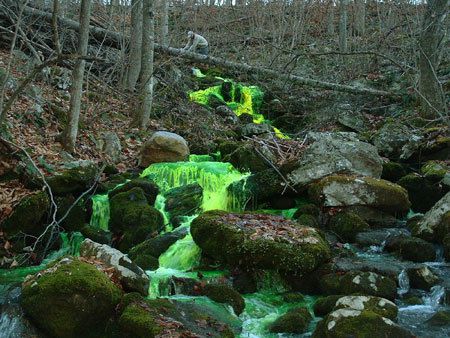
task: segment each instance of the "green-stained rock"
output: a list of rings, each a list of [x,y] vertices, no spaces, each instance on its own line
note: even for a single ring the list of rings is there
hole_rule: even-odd
[[[47,182],[49,185],[54,195],[79,194],[85,191],[91,187],[94,183],[98,174],[98,169],[96,165],[92,163],[88,163],[88,164],[80,166],[65,170],[53,176],[47,178]]]
[[[328,245],[315,229],[299,226],[296,222],[276,216],[246,213],[228,213],[220,211],[211,211],[201,215],[192,222],[191,233],[195,242],[202,249],[202,253],[220,262],[231,266],[242,265],[249,268],[274,269],[286,272],[299,273],[304,273],[312,271],[330,258],[331,254]]]
[[[165,200],[165,211],[169,214],[170,220],[178,225],[179,221],[179,217],[184,216],[189,216],[193,215],[198,214],[202,204],[203,200],[203,188],[197,183],[191,184],[174,188],[168,191],[164,194]]]
[[[387,180],[393,182],[397,182],[399,179],[407,174],[405,169],[400,163],[394,162],[385,162],[387,163],[383,163],[383,170],[381,176],[382,179]]]
[[[330,221],[329,226],[330,230],[337,234],[341,238],[346,241],[354,242],[357,234],[364,231],[369,229],[369,224],[367,223],[356,214],[352,212],[340,212],[332,217]]]
[[[149,205],[154,205],[156,197],[159,193],[159,189],[157,185],[153,182],[151,180],[139,178],[135,178],[130,181],[125,183],[124,185],[112,190],[107,194],[110,200],[116,195],[120,193],[126,192],[132,189],[137,187],[142,189],[147,200]]]
[[[397,293],[397,289],[395,281],[387,277],[371,272],[350,271],[344,274],[332,273],[321,276],[319,283],[321,291],[325,294],[332,294],[330,295],[341,294],[348,295],[357,293],[385,298],[390,300],[394,299]]]
[[[110,201],[110,216],[109,229],[114,233],[123,237],[118,245],[119,250],[126,252],[132,247],[142,242],[146,239],[158,233],[164,227],[162,214],[156,209],[148,204],[144,191],[140,187],[136,187],[128,191],[117,194]]]
[[[394,252],[400,256],[401,258],[415,262],[427,262],[434,261],[436,257],[436,253],[434,248],[432,244],[420,238],[403,235],[388,239],[385,247],[386,251],[390,252]]]
[[[392,302],[386,299],[378,297],[370,296],[344,296],[337,300],[333,311],[344,308],[357,310],[362,311],[371,311],[383,317],[388,318],[392,320],[396,320],[398,312],[397,306]]]
[[[419,212],[423,213],[429,210],[437,201],[443,197],[444,193],[442,187],[438,184],[434,183],[426,178],[422,176],[415,174],[410,174],[401,178],[397,183],[408,191],[409,198],[411,202],[411,207],[415,212]]]
[[[59,337],[99,337],[104,336],[106,323],[114,315],[116,306],[119,302],[122,294],[121,290],[110,281],[108,277],[94,266],[71,258],[65,258],[31,278],[27,278],[22,287],[22,293],[21,304],[25,312],[37,326],[46,331],[50,336]]]
[[[235,313],[238,317],[242,313],[245,307],[245,302],[242,296],[236,291],[231,287],[225,284],[206,284],[202,289],[202,294],[215,301],[221,303],[226,303],[232,306]]]
[[[450,325],[450,311],[439,311],[433,315],[426,323],[433,326],[446,326]]]
[[[409,210],[410,204],[407,191],[400,186],[389,181],[367,177],[360,177],[337,175],[327,177],[316,183],[311,185],[308,191],[310,197],[315,203],[324,207],[367,206],[394,214],[404,214]]]
[[[336,304],[337,300],[338,300],[344,296],[340,295],[331,295],[329,296],[324,297],[317,299],[317,300],[314,305],[313,309],[316,316],[324,316],[331,312],[334,308]]]
[[[312,318],[310,313],[309,313],[308,309],[300,307],[302,308],[295,308],[290,310],[285,314],[277,318],[274,322],[269,325],[269,331],[273,333],[288,333],[299,334],[305,332]]]
[[[45,192],[38,192],[38,193],[24,197],[14,209],[12,213],[0,226],[10,237],[20,232],[30,235],[40,235],[44,228],[45,215],[49,212],[50,206],[49,198]]]

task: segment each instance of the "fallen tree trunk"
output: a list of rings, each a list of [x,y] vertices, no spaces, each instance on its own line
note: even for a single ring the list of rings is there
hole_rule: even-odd
[[[399,97],[398,93],[368,88],[352,86],[317,80],[296,75],[283,73],[279,71],[263,67],[254,66],[244,63],[239,63],[225,60],[221,58],[203,55],[184,51],[180,49],[155,44],[155,51],[159,53],[179,57],[200,63],[220,66],[228,69],[237,70],[241,72],[261,75],[267,77],[273,77],[293,82],[301,85],[355,94],[362,94],[374,96],[395,97]],[[129,37],[116,32],[111,31],[98,27],[90,26],[90,34],[91,40],[103,41],[104,44],[116,48],[120,48],[129,41]],[[36,16],[51,23],[53,13],[41,11],[37,9],[29,7],[24,7],[24,15]],[[73,30],[78,31],[80,27],[78,22],[65,18],[59,18],[58,23],[59,27],[65,27]]]

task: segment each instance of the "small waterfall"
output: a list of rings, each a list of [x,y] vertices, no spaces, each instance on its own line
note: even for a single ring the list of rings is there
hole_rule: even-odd
[[[430,306],[434,308],[438,307],[442,302],[445,296],[445,289],[444,287],[440,285],[436,285],[431,288],[430,292],[427,296],[423,296],[422,298],[424,302],[424,305]]]
[[[201,255],[201,250],[195,243],[192,238],[191,234],[187,234],[184,238],[177,241],[165,252],[159,257],[159,263],[160,267],[169,268],[185,271],[191,270],[191,269],[199,264]]]
[[[402,296],[408,292],[410,288],[409,278],[405,268],[400,273],[398,277],[398,285],[399,283],[398,293],[401,297]]]
[[[103,195],[95,195],[91,197],[92,203],[92,214],[90,222],[90,225],[95,228],[104,230],[108,230],[108,226],[110,215],[110,207],[108,193]]]

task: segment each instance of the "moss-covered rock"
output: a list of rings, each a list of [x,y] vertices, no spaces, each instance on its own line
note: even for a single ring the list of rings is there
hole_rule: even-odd
[[[356,214],[351,212],[340,212],[332,217],[330,221],[329,226],[330,230],[337,234],[341,238],[346,241],[354,242],[357,234],[364,231],[369,229],[369,225]]]
[[[444,237],[443,241],[444,255],[445,260],[448,262],[450,262],[450,234],[448,234]]]
[[[428,291],[435,285],[439,282],[439,278],[432,272],[428,266],[424,265],[422,266],[412,267],[407,270],[407,274],[409,279],[410,285],[411,288],[422,289]]]
[[[152,181],[148,179],[135,178],[121,186],[112,190],[107,194],[110,200],[116,195],[120,193],[126,192],[132,189],[137,187],[142,189],[147,200],[149,205],[154,205],[156,197],[159,193],[159,189],[157,185]]]
[[[314,216],[309,214],[305,214],[298,216],[296,219],[298,223],[304,226],[316,228],[319,227],[319,223],[317,217]]]
[[[324,316],[331,312],[334,308],[338,300],[344,296],[340,295],[331,295],[329,296],[324,297],[317,299],[317,300],[314,305],[313,309],[316,316]]]
[[[440,182],[444,177],[450,170],[450,168],[444,162],[432,161],[428,161],[428,162],[424,164],[421,168],[421,174],[428,180],[432,182]]]
[[[12,213],[5,221],[0,224],[0,226],[10,237],[20,232],[22,232],[31,235],[39,235],[43,230],[43,225],[45,216],[48,212],[50,207],[50,202],[46,193],[41,191],[35,194],[24,197],[14,209]]]
[[[443,197],[444,193],[442,187],[438,184],[434,183],[426,178],[422,176],[415,174],[410,174],[401,178],[397,183],[408,191],[408,193],[411,203],[411,207],[414,211],[423,213],[429,210],[439,199]]]
[[[210,283],[212,284],[206,284],[202,289],[202,294],[215,301],[221,303],[226,303],[232,306],[235,313],[238,317],[242,313],[245,307],[245,302],[242,296],[236,291],[231,287],[225,284],[216,284]]]
[[[271,167],[263,157],[259,155],[255,148],[254,144],[247,142],[237,142],[227,141],[220,144],[219,147],[220,153],[221,151],[223,161],[231,163],[236,168],[241,171],[246,171],[257,172],[265,170]]]
[[[386,162],[384,163],[383,164],[383,170],[381,176],[382,179],[387,180],[393,182],[397,182],[399,179],[407,174],[405,169],[400,163],[394,162]]]
[[[110,317],[114,315],[116,305],[119,303],[122,293],[118,287],[110,281],[108,277],[94,266],[71,258],[65,258],[49,268],[26,280],[23,285],[22,292],[21,304],[25,312],[35,324],[52,336],[59,337],[98,337],[104,335],[106,323]]]
[[[436,257],[436,253],[434,248],[432,244],[422,239],[405,235],[401,235],[388,239],[384,249],[390,252],[394,252],[404,259],[409,260],[415,262],[425,262],[434,261]]]
[[[404,214],[409,210],[410,204],[407,191],[400,186],[389,181],[367,177],[358,178],[353,176],[334,175],[327,177],[316,183],[311,185],[308,191],[310,198],[317,204],[327,207],[339,207],[359,205],[360,206],[368,206],[394,214]]]
[[[423,300],[420,298],[416,296],[411,296],[402,300],[405,304],[410,305],[421,305],[423,304]]]
[[[156,323],[155,319],[151,316],[147,310],[143,305],[137,303],[133,303],[126,307],[119,319],[119,325],[122,332],[128,336],[133,337],[140,337],[145,338],[150,337],[156,337],[163,329]]]
[[[57,213],[57,219],[61,219],[65,216],[66,216],[62,222],[60,223],[64,230],[69,231],[80,231],[83,226],[89,221],[88,212],[87,212],[84,200],[82,200],[75,204],[76,198],[71,195],[65,195],[67,196],[56,197],[55,202],[58,208]],[[70,207],[70,213],[66,214]]]
[[[97,228],[91,226],[86,224],[82,227],[80,231],[82,234],[84,238],[88,238],[98,243],[111,245],[112,239],[112,234],[110,231]]]
[[[344,296],[336,301],[333,311],[335,310],[344,308],[357,310],[362,311],[371,311],[383,317],[388,318],[392,320],[396,320],[398,312],[397,306],[392,302],[386,299],[378,297],[370,296]]]
[[[341,294],[348,295],[357,293],[385,298],[391,300],[395,298],[397,291],[396,282],[389,278],[372,272],[351,271],[342,275],[342,274],[333,273],[324,275],[319,279],[319,284],[321,291],[325,294],[332,294],[330,295]]]
[[[79,194],[85,191],[91,187],[94,183],[98,174],[98,169],[96,165],[92,163],[85,163],[87,164],[78,166],[68,169],[46,179],[54,195]]]
[[[269,325],[269,331],[273,333],[288,333],[299,334],[305,332],[312,318],[310,313],[309,313],[308,309],[302,307],[300,308],[295,308],[290,310],[286,313],[277,318],[274,322]]]
[[[165,200],[165,210],[169,215],[170,219],[172,223],[178,225],[180,216],[189,216],[194,215],[198,213],[201,207],[203,200],[203,188],[197,183],[187,185],[171,189],[164,194]]]
[[[158,210],[148,204],[147,198],[145,196],[144,191],[140,188],[136,187],[126,192],[120,193],[114,196],[110,202],[110,217],[109,228],[113,233],[123,236],[118,245],[119,250],[126,252],[132,247],[142,242],[149,237],[158,233],[164,226],[163,216]]]
[[[240,214],[217,211],[213,211],[202,214],[194,220],[191,226],[191,233],[196,244],[200,246],[203,253],[225,264],[232,266],[241,265],[252,268],[273,269],[296,273],[303,273],[312,271],[330,258],[330,250],[328,245],[315,229],[300,226],[296,223],[278,216],[244,213]]]
[[[446,326],[450,325],[450,311],[437,311],[429,320],[428,319],[426,323],[433,326]]]
[[[311,215],[317,217],[319,216],[320,212],[320,210],[318,206],[314,204],[310,203],[300,205],[294,214],[293,218],[297,219],[300,216],[304,214]]]

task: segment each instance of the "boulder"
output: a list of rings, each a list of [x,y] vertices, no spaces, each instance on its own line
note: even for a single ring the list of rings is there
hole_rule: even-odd
[[[140,293],[145,296],[148,295],[149,283],[149,279],[145,272],[133,262],[123,253],[105,244],[96,243],[89,239],[85,239],[81,244],[80,249],[80,256],[89,259],[94,259],[104,263],[107,267],[112,267],[117,271],[117,276],[125,291],[131,292],[135,291]]]
[[[300,274],[312,271],[330,258],[330,250],[328,245],[315,229],[301,226],[295,222],[278,216],[244,213],[229,213],[217,211],[203,213],[193,221],[191,227],[191,235],[204,254],[222,263],[232,266],[241,265],[251,268],[273,269]]]
[[[358,233],[355,238],[355,242],[361,246],[365,247],[374,246],[380,246],[384,245],[386,241],[390,238],[400,236],[409,236],[409,230],[402,228],[384,228],[382,229],[377,229],[369,230],[365,232]]]
[[[169,215],[170,219],[174,225],[179,225],[180,221],[179,218],[183,216],[190,216],[199,213],[203,200],[203,188],[197,183],[190,184],[172,189],[164,193],[165,201],[165,210]]]
[[[235,290],[231,287],[225,284],[209,283],[199,288],[201,290],[199,294],[206,296],[216,302],[229,304],[233,309],[236,315],[239,316],[244,310],[245,306],[245,302],[243,297]]]
[[[396,320],[398,312],[398,308],[394,303],[389,300],[383,298],[371,296],[344,296],[336,301],[335,306],[333,310],[342,309],[352,309],[362,311],[368,310],[373,312],[383,317],[388,318],[392,320]]]
[[[64,258],[47,269],[27,278],[22,287],[22,293],[21,304],[25,312],[35,324],[51,336],[58,337],[87,337],[104,336],[106,323],[115,314],[115,309],[121,298],[122,292],[116,285],[112,283],[105,273],[101,272],[93,265],[71,258]]]
[[[412,267],[407,269],[407,274],[409,279],[410,287],[414,288],[421,289],[428,291],[435,285],[439,282],[439,278],[432,272],[428,266],[422,265],[423,266]]]
[[[60,195],[73,194],[76,196],[87,190],[95,183],[98,173],[98,167],[93,162],[87,161],[77,161],[79,162],[68,163],[65,165],[66,169],[46,179],[54,195]]]
[[[139,167],[147,167],[153,163],[168,162],[175,162],[187,160],[190,152],[186,140],[181,136],[174,133],[163,131],[157,131],[144,143],[140,151],[139,162]]]
[[[322,317],[333,311],[337,301],[344,296],[341,295],[331,295],[329,296],[318,298],[314,305],[313,310],[314,308],[314,315]]]
[[[358,233],[363,232],[369,229],[369,225],[356,214],[351,212],[340,212],[332,217],[329,223],[329,229],[339,236],[339,237],[345,241],[354,242],[355,238]]]
[[[422,262],[429,262],[434,261],[436,257],[436,253],[434,248],[432,244],[422,239],[415,237],[402,235],[400,236],[392,237],[387,240],[385,247],[386,251],[390,252],[394,252],[399,255],[403,259],[421,263]]]
[[[355,213],[372,227],[382,228],[399,226],[399,220],[391,214],[387,212],[375,208],[364,206],[352,206],[345,208],[346,211]]]
[[[411,145],[416,143],[420,140],[420,136],[414,134],[412,130],[403,124],[396,122],[387,123],[378,131],[373,140],[374,144],[382,155],[391,158],[399,159],[397,158],[408,159],[412,155],[409,149]]]
[[[76,198],[70,195],[61,196],[55,197],[55,202],[58,208],[56,216],[58,221],[59,220],[66,216],[60,224],[64,229],[66,231],[79,231],[83,228],[85,224],[89,222],[89,216],[83,199],[74,205]],[[69,208],[71,208],[69,213],[66,215],[67,211],[69,211]]]
[[[382,160],[375,147],[367,143],[359,141],[353,133],[316,133],[307,135],[315,141],[304,152],[296,165],[296,169],[292,170],[287,177],[291,184],[295,186],[304,186],[320,179],[326,176],[340,173],[349,174],[379,178],[382,172]]]
[[[270,165],[258,152],[262,154],[270,161],[275,162],[276,160],[273,153],[265,147],[260,147],[256,148],[255,144],[251,142],[241,142],[225,141],[218,146],[221,153],[223,161],[231,163],[236,168],[241,171],[259,172],[270,168]]]
[[[444,256],[445,260],[448,262],[450,262],[450,234],[447,234],[444,238],[442,242],[443,242]]]
[[[118,136],[115,132],[107,132],[103,135],[102,140],[101,149],[108,159],[110,159],[112,163],[118,163],[120,160],[121,153],[122,149],[119,137]]]
[[[433,161],[429,161],[423,165],[420,170],[422,175],[428,180],[432,182],[438,182],[442,181],[447,174],[450,173],[450,168],[445,162]]]
[[[436,312],[431,318],[426,321],[426,323],[432,326],[449,326],[450,324],[450,311],[441,310],[441,311]]]
[[[243,126],[240,131],[240,136],[243,137],[250,137],[254,136],[263,137],[271,137],[272,128],[269,124],[265,124],[263,123],[259,124],[253,123],[248,123]]]
[[[383,163],[383,168],[381,178],[395,183],[396,182],[401,178],[407,174],[405,169],[404,166],[399,163],[395,162],[387,162]]]
[[[343,126],[351,130],[351,131],[362,132],[366,131],[368,129],[369,123],[366,117],[362,114],[351,111],[347,111],[340,114],[339,114],[338,118],[338,122]]]
[[[410,206],[407,191],[403,188],[391,182],[380,179],[365,177],[360,178],[352,176],[333,175],[329,176],[310,186],[308,191],[310,198],[314,200],[317,204],[327,207],[367,206],[393,214],[404,214],[409,210]]]
[[[109,191],[108,196],[110,200],[116,195],[120,193],[126,192],[132,189],[137,187],[142,189],[147,200],[148,204],[153,206],[155,202],[156,198],[159,193],[159,187],[152,181],[147,178],[134,178],[120,186]]]
[[[434,241],[440,243],[444,239],[446,235],[450,233],[450,191],[445,196],[440,199],[424,216],[413,228],[412,231],[413,235],[424,239],[430,241]]]
[[[274,322],[269,325],[269,331],[272,333],[284,333],[299,334],[303,333],[307,330],[308,326],[312,319],[312,317],[307,308],[300,307],[288,310],[288,312],[284,314],[277,318]]]

